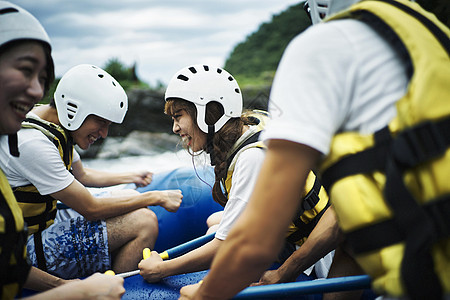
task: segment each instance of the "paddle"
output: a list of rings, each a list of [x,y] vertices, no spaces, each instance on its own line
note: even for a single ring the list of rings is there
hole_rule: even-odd
[[[325,293],[351,290],[364,289],[370,288],[371,278],[366,275],[361,275],[357,276],[350,276],[335,278],[296,282],[260,286],[248,287],[235,296],[233,299],[249,299],[251,298],[256,299],[272,297],[284,297],[309,294],[320,294]]]
[[[184,243],[174,247],[159,254],[163,260],[171,259],[184,254],[188,252],[205,244],[213,239],[215,235],[215,233],[211,233],[211,234],[204,235]]]
[[[136,270],[128,272],[121,273],[119,274],[115,274],[115,272],[111,270],[108,270],[104,273],[107,275],[117,276],[125,278],[131,276],[138,274],[139,274],[140,270]],[[148,248],[144,248],[143,251],[143,258],[144,260],[150,257],[151,253],[151,250]]]
[[[214,238],[215,233],[210,233],[212,234],[204,235],[199,237],[179,245],[165,251],[159,254],[162,259],[165,260],[174,258],[192,250],[199,247],[208,242]],[[139,274],[140,270],[136,270],[119,274],[115,274],[112,270],[109,270],[104,273],[106,274],[119,276],[124,278],[138,274]],[[145,248],[143,251],[143,260],[147,259],[151,254],[150,248]]]

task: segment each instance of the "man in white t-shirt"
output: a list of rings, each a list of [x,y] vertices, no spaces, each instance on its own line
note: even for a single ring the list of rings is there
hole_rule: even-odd
[[[386,126],[397,115],[396,104],[406,93],[411,74],[410,66],[394,49],[393,44],[364,22],[351,18],[316,24],[294,39],[286,49],[278,67],[271,91],[270,108],[273,120],[267,127],[262,137],[268,146],[266,157],[249,203],[216,256],[209,273],[201,285],[187,286],[181,290],[181,299],[228,299],[259,277],[282,245],[283,232],[298,204],[296,198],[304,184],[308,171],[315,168],[323,158],[329,155],[334,135],[344,132],[354,132],[359,135],[372,134]],[[427,15],[421,22],[440,23],[430,14],[424,13],[417,4],[411,4],[406,1],[394,1],[392,7],[390,1],[362,1],[360,5],[375,5],[392,18],[391,11],[403,18],[403,12],[398,12],[394,6],[407,6],[406,10],[414,14],[416,10],[421,12],[414,16]],[[323,17],[348,8],[358,0],[344,1],[310,0],[311,17],[318,22]],[[381,283],[379,279],[387,274],[381,271],[372,275],[379,292],[398,297],[408,292],[399,285],[399,275],[395,272],[393,280]],[[340,189],[341,197],[351,196],[354,191]],[[350,205],[341,209],[347,209],[349,216],[358,214]],[[385,262],[386,269],[399,266],[391,260]],[[438,25],[445,32],[443,40],[448,43],[448,28]],[[441,267],[435,270],[445,277],[450,274]],[[447,60],[442,59],[447,68],[442,71],[448,75],[448,51]],[[378,263],[378,258],[373,258],[367,265]],[[408,41],[422,36],[417,32]],[[402,256],[389,257],[389,251],[384,255],[395,260]],[[437,295],[434,289],[426,293]],[[448,266],[446,259],[439,261]],[[419,296],[409,291],[409,296]],[[349,144],[342,143],[342,150]],[[431,55],[422,51],[421,55]],[[331,193],[332,202],[336,200]],[[411,25],[416,26],[416,19]],[[447,84],[447,98],[449,93]]]
[[[152,248],[158,235],[158,222],[154,213],[146,207],[153,205],[159,205],[170,211],[176,211],[181,203],[182,196],[180,190],[156,191],[141,193],[131,190],[124,193],[119,192],[108,197],[94,197],[85,187],[100,187],[126,183],[135,183],[139,185],[147,185],[151,179],[151,173],[146,171],[142,172],[110,173],[84,168],[73,146],[77,145],[82,149],[86,149],[99,138],[106,138],[111,122],[121,123],[127,111],[127,96],[118,82],[104,70],[92,65],[79,65],[68,71],[62,78],[57,87],[54,100],[48,105],[37,106],[29,113],[18,134],[18,145],[19,157],[10,157],[7,137],[2,136],[0,140],[0,165],[12,186],[28,226],[29,236],[27,246],[28,255],[33,265],[63,278],[84,277],[98,271],[102,272],[112,268],[116,272],[124,272],[136,269],[142,257],[142,250],[147,247]],[[79,213],[55,220],[56,214],[56,198]]]

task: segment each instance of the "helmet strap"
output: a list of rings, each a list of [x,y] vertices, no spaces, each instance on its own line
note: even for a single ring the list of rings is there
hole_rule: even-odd
[[[8,139],[10,154],[15,157],[19,157],[20,154],[18,148],[18,140],[17,133],[12,134],[8,135]]]
[[[206,146],[206,152],[210,154],[211,167],[215,165],[215,159],[213,143],[213,139],[215,132],[215,126],[213,125],[208,125],[207,141]]]

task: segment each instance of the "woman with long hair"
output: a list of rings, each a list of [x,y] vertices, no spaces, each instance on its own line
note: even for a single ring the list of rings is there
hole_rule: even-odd
[[[208,269],[218,249],[236,220],[244,209],[252,191],[265,155],[265,145],[258,141],[258,136],[270,118],[264,111],[254,111],[242,112],[243,102],[241,91],[234,77],[223,69],[206,65],[194,65],[182,69],[176,73],[168,85],[165,95],[165,113],[173,118],[173,133],[180,135],[184,147],[194,155],[204,151],[208,154],[215,173],[215,183],[212,190],[214,200],[225,207],[214,239],[202,246],[174,259],[163,261],[154,250],[151,257],[139,263],[140,273],[148,282],[155,282],[167,276],[204,270]],[[293,281],[298,275],[332,250],[339,237],[333,212],[328,209],[329,205],[328,197],[312,171],[303,196],[305,205],[301,206],[297,212],[292,212],[293,222],[287,233],[286,244],[278,259],[281,263],[294,252],[299,245],[303,244],[321,218],[328,219],[331,224],[321,238],[328,237],[327,244],[311,242],[314,254],[305,259],[300,272],[293,273],[278,281]],[[328,263],[325,269],[328,269],[332,259],[328,257]]]

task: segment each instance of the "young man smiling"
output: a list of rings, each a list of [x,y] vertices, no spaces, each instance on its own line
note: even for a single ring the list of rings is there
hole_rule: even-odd
[[[97,271],[104,271],[111,268],[117,272],[124,272],[136,269],[141,257],[143,248],[154,246],[158,233],[158,223],[155,214],[146,206],[159,205],[170,211],[176,211],[181,203],[182,196],[180,190],[146,192],[141,194],[131,190],[127,193],[113,194],[109,197],[100,198],[92,196],[85,186],[98,187],[134,182],[139,185],[147,185],[151,179],[151,172],[108,173],[84,168],[78,154],[73,148],[75,144],[85,150],[99,138],[105,138],[108,133],[108,127],[112,122],[121,123],[127,111],[127,96],[118,82],[104,70],[92,65],[79,65],[68,71],[59,82],[51,104],[37,106],[29,113],[18,134],[18,149],[21,157],[9,157],[9,147],[6,139],[2,139],[0,145],[0,156],[6,158],[0,163],[13,189],[27,223],[29,236],[27,244],[28,253],[33,265],[63,278],[71,278],[87,276]],[[73,208],[78,214],[62,217],[56,217],[56,199]]]

